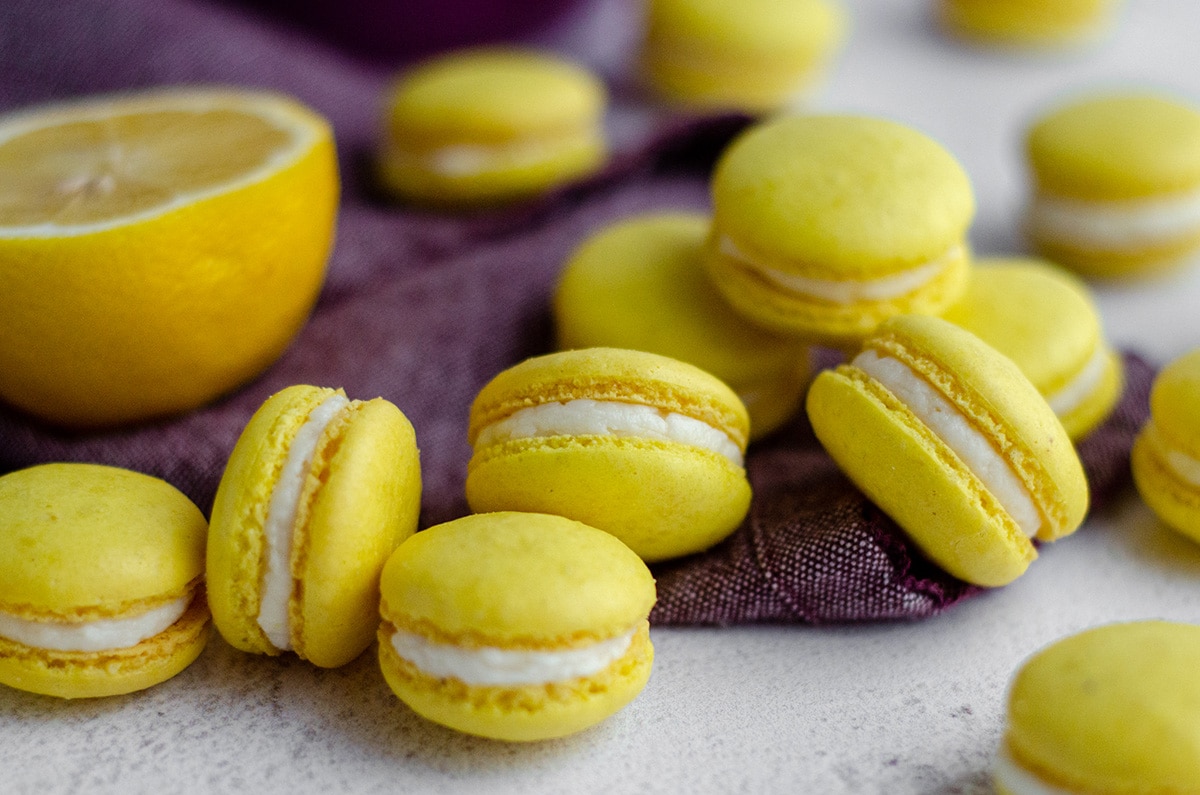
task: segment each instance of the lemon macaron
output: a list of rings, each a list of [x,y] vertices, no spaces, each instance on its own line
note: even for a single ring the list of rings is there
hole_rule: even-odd
[[[354,659],[369,645],[375,632],[379,573],[390,552],[416,529],[420,500],[421,478],[414,429],[400,410],[382,397],[367,401],[351,400],[340,390],[298,384],[273,395],[254,413],[234,448],[216,493],[207,548],[209,597],[217,630],[231,645],[246,652],[274,655],[290,651],[320,667],[337,667]]]
[[[738,137],[721,156],[712,181],[713,221],[706,260],[712,281],[736,310],[759,325],[839,347],[852,347],[889,316],[908,313],[936,314],[950,305],[963,291],[970,260],[965,235],[974,211],[973,189],[958,162],[935,141],[904,125],[880,119],[854,116],[806,116],[780,119],[760,124]]]
[[[811,376],[810,347],[788,336],[769,332],[745,320],[731,308],[711,284],[703,267],[703,248],[710,221],[703,213],[651,213],[629,218],[599,230],[583,242],[569,258],[559,278],[553,306],[559,348],[611,347],[644,350],[692,363],[723,380],[735,390],[748,409],[751,439],[769,434],[798,411]]]
[[[640,62],[648,83],[657,94],[672,103],[699,108],[764,112],[783,108],[804,98],[816,84],[844,34],[845,20],[839,6],[826,0],[744,0],[735,4],[722,0],[652,0],[647,5],[647,24]]]
[[[1116,0],[937,0],[936,5],[940,21],[951,32],[977,43],[1019,49],[1050,50],[1069,49],[1088,45],[1102,39],[1112,28],[1115,10],[1121,4]]]
[[[653,654],[647,618],[656,598],[653,578],[643,562],[614,536],[560,516],[506,512],[474,515],[425,529],[402,544],[386,563],[381,582],[379,657],[384,677],[398,697],[424,718],[463,732],[506,741],[532,741],[564,736],[585,729],[616,713],[640,693],[650,676]]]
[[[0,119],[0,348],[0,399],[45,421],[68,427],[99,427],[132,423],[192,410],[245,383],[277,359],[306,320],[323,283],[334,231],[339,188],[332,128],[322,116],[287,96],[259,91],[188,86],[91,97],[18,111]]]
[[[1008,723],[992,776],[998,795],[1022,795],[1026,793],[1076,793],[1092,795],[1125,795],[1129,793],[1194,793],[1200,780],[1200,683],[1195,674],[1196,659],[1200,658],[1200,626],[1166,621],[1140,621],[1095,627],[1051,644],[1025,662],[1015,676],[1008,695]]]
[[[146,689],[177,675],[197,658],[208,640],[209,612],[204,595],[204,559],[207,524],[201,511],[177,489],[158,478],[115,467],[86,464],[45,464],[0,476],[0,683],[23,690],[66,698],[110,696]]]
[[[516,48],[484,48],[449,53],[417,66],[397,79],[387,98],[384,139],[377,163],[382,187],[401,200],[445,206],[479,205],[526,198],[597,171],[608,155],[603,122],[608,98],[602,82],[583,67],[552,55]]]
[[[1085,284],[1074,275],[1047,262],[1031,258],[978,259],[963,297],[941,316],[972,333],[1013,360],[1050,404],[1073,440],[1080,440],[1109,416],[1120,397],[1124,381],[1122,360],[1105,339],[1099,312]]]
[[[1007,584],[1022,574],[1037,555],[1032,541],[1051,542],[1077,530],[1088,507],[1088,487],[1079,458],[1058,418],[1036,389],[1012,361],[970,333],[938,317],[902,316],[885,322],[850,363],[819,374],[808,393],[807,411],[817,438],[848,477],[907,533],[920,549],[944,570],[970,583],[989,587]]]
[[[1167,525],[1200,543],[1200,349],[1196,349],[1171,362],[1155,377],[1150,396],[1150,417],[1135,440],[1131,463],[1136,486],[1143,499]]]
[[[528,359],[498,374],[479,392],[470,409],[469,441],[473,448],[466,479],[466,495],[472,511],[526,511],[561,515],[614,534],[648,562],[704,550],[733,532],[748,511],[751,491],[743,463],[749,428],[745,405],[723,381],[692,365],[657,354],[613,348],[590,348],[555,353]]]
[[[1026,146],[1035,189],[1027,214],[1027,231],[1035,246],[1047,257],[1092,277],[1128,276],[1165,268],[1190,258],[1200,247],[1200,107],[1179,98],[1146,92],[1092,94],[1061,105],[1037,119],[1027,135]]]

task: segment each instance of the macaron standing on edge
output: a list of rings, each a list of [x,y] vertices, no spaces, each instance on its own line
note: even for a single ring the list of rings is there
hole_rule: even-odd
[[[1168,268],[1192,259],[1200,246],[1200,108],[1193,102],[1161,94],[1131,91],[1088,95],[1063,104],[1038,119],[1027,134],[1026,147],[1035,189],[1026,217],[1027,234],[1042,254],[1089,277],[1132,276]]]
[[[1087,288],[1075,275],[1037,258],[977,259],[963,296],[941,316],[967,330],[1013,360],[1050,404],[1073,440],[1080,440],[1109,416],[1120,397],[1124,380],[1122,359],[1106,341],[1097,308]]]
[[[1096,627],[1057,641],[1028,659],[1016,674],[1009,690],[1007,727],[992,776],[999,795],[1022,795],[1026,793],[1086,793],[1100,795],[1134,793],[1195,793],[1200,779],[1200,680],[1195,676],[1196,660],[1200,658],[1200,626],[1166,621],[1140,621]]]
[[[1032,540],[1054,541],[1077,530],[1088,507],[1088,487],[1082,466],[1064,428],[1042,396],[1012,361],[968,332],[938,317],[904,316],[886,321],[849,364],[820,373],[810,389],[806,408],[816,436],[845,474],[941,568],[965,581],[987,587],[1004,585],[1020,576],[1037,556]]]
[[[424,718],[463,732],[499,740],[532,741],[564,736],[587,728],[617,712],[641,692],[649,677],[654,657],[647,618],[656,598],[654,580],[643,562],[626,546],[609,534],[559,516],[505,512],[473,515],[426,529],[403,543],[389,559],[382,573],[378,658],[385,678],[396,695]]]
[[[734,4],[725,0],[652,0],[647,5],[647,30],[641,53],[641,68],[652,89],[669,102],[699,108],[764,112],[784,108],[803,99],[822,76],[827,63],[843,37],[845,17],[837,5],[826,0],[742,0]]]
[[[1174,529],[1200,543],[1200,348],[1171,361],[1157,376],[1152,387],[1150,399],[1150,418],[1141,430],[1134,444],[1131,463],[1136,486],[1143,499],[1161,520]]]
[[[957,161],[937,143],[911,128],[890,121],[856,116],[805,116],[776,119],[753,127],[734,141],[720,158],[712,181],[713,221],[705,263],[716,286],[737,311],[762,326],[835,347],[852,348],[885,319],[898,314],[938,314],[956,300],[964,288],[970,257],[965,235],[975,208],[970,182]]]
[[[703,248],[709,221],[703,213],[651,213],[623,220],[594,233],[575,250],[560,275],[553,306],[559,348],[609,347],[642,350],[678,359],[708,371],[731,386],[744,403],[750,416],[750,439],[764,437],[798,412],[811,376],[811,351],[801,340],[763,330],[734,312],[711,284],[703,267]]]
[[[391,551],[417,528],[421,483],[415,433],[401,410],[382,398],[367,401],[349,400],[343,391],[298,384],[269,397],[249,421],[232,452],[214,501],[208,545],[208,587],[215,625],[234,648],[273,656],[289,650],[320,667],[336,667],[355,659],[370,643],[376,628],[379,572]]]
[[[207,526],[202,513],[186,496],[162,480],[126,469],[88,464],[45,464],[0,476],[0,682],[13,688],[65,698],[99,697],[130,693],[167,681],[192,663],[204,648],[209,635],[209,612],[204,595],[204,549]]]
[[[707,549],[735,530],[749,509],[750,489],[743,462],[748,433],[748,419],[744,405],[724,382],[692,365],[652,353],[610,348],[588,348],[530,358],[496,375],[479,393],[471,406],[468,439],[473,448],[466,479],[467,502],[474,512],[521,511],[561,515],[614,534],[646,561],[657,561]]]
[[[450,53],[421,64],[398,79],[387,100],[385,137],[376,166],[383,187],[398,198],[420,203],[452,207],[497,203],[527,198],[598,170],[608,155],[603,124],[608,95],[601,81],[583,68],[551,55],[522,49],[483,48]]]

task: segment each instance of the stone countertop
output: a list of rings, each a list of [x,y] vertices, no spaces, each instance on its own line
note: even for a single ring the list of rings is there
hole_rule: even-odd
[[[216,635],[198,661],[175,679],[142,693],[96,701],[64,702],[0,687],[0,792],[522,792],[735,792],[912,793],[989,792],[987,772],[1003,727],[1003,703],[1008,680],[1023,659],[1050,641],[1100,623],[1146,618],[1200,621],[1200,548],[1163,528],[1131,491],[1069,539],[1049,547],[1021,580],[918,624],[819,627],[785,626],[652,630],[658,656],[649,686],[630,707],[599,726],[567,739],[532,745],[506,745],[457,734],[418,718],[394,698],[377,670],[374,648],[346,668],[323,672],[293,658],[268,659],[236,653]],[[978,255],[1020,252],[1019,217],[1027,183],[1019,146],[1025,127],[1039,111],[1074,90],[1111,85],[1155,86],[1200,99],[1194,37],[1200,26],[1200,5],[1188,0],[1130,0],[1114,37],[1097,48],[1065,55],[997,53],[968,47],[947,39],[930,25],[926,3],[915,0],[858,0],[846,3],[853,20],[851,35],[816,105],[822,109],[869,113],[911,123],[941,141],[962,160],[975,185],[980,210],[971,236]],[[1142,282],[1100,285],[1096,291],[1111,338],[1160,364],[1200,344],[1200,265]],[[599,64],[620,57],[621,35],[596,45],[596,31],[617,29],[612,4],[601,0],[563,24]]]

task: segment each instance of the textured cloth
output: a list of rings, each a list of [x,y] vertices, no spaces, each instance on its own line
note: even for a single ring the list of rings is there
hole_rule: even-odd
[[[83,461],[123,466],[165,478],[208,512],[226,459],[248,418],[269,395],[293,383],[340,386],[353,398],[385,397],[400,406],[416,427],[424,480],[422,527],[467,514],[463,486],[470,450],[466,441],[467,411],[474,394],[497,372],[552,346],[548,305],[561,264],[581,240],[606,224],[642,211],[707,208],[707,177],[717,154],[748,121],[740,117],[664,122],[626,148],[602,175],[525,207],[466,216],[432,213],[388,204],[373,196],[365,165],[375,143],[379,101],[390,76],[286,28],[224,6],[178,0],[129,0],[121,3],[8,1],[0,5],[0,110],[83,93],[165,84],[218,83],[268,87],[295,95],[332,119],[339,147],[344,196],[327,281],[313,316],[281,359],[256,380],[203,410],[148,425],[92,434],[62,434],[0,407],[0,473],[47,461]],[[658,567],[660,602],[652,618],[660,623],[807,622],[916,618],[936,613],[976,590],[940,572],[915,553],[899,531],[840,476],[801,419],[751,450],[747,462],[756,494],[748,522],[726,542],[707,553]],[[1119,417],[1096,435],[1088,468],[1098,498],[1127,482],[1129,444],[1145,412],[1150,368],[1131,358],[1130,390]]]

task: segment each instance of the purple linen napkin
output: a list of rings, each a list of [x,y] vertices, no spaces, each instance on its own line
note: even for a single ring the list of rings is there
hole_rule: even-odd
[[[153,85],[208,82],[263,87],[291,93],[331,118],[339,146],[344,196],[327,281],[313,316],[281,359],[256,380],[218,402],[182,417],[106,432],[71,434],[46,427],[0,406],[0,473],[48,461],[84,461],[122,466],[165,478],[208,511],[227,456],[250,415],[269,395],[293,383],[342,386],[352,398],[385,397],[401,407],[416,427],[424,479],[422,527],[465,515],[466,413],[475,393],[498,371],[551,348],[549,301],[562,262],[586,235],[621,218],[650,210],[707,208],[707,176],[718,153],[748,120],[734,116],[672,123],[623,152],[602,175],[524,207],[462,217],[383,203],[373,196],[365,164],[375,143],[379,102],[390,74],[374,70],[292,30],[223,6],[178,0],[126,0],[120,3],[10,1],[0,5],[0,110],[75,95]],[[709,552],[657,567],[660,601],[652,619],[659,623],[812,622],[915,618],[932,615],[976,591],[925,563],[891,522],[859,495],[824,456],[799,417],[793,427],[754,447],[746,460],[756,494],[748,522],[726,542]],[[1096,434],[1090,473],[1097,499],[1127,481],[1128,447],[1145,409],[1150,369],[1131,358],[1130,388],[1118,419]]]

